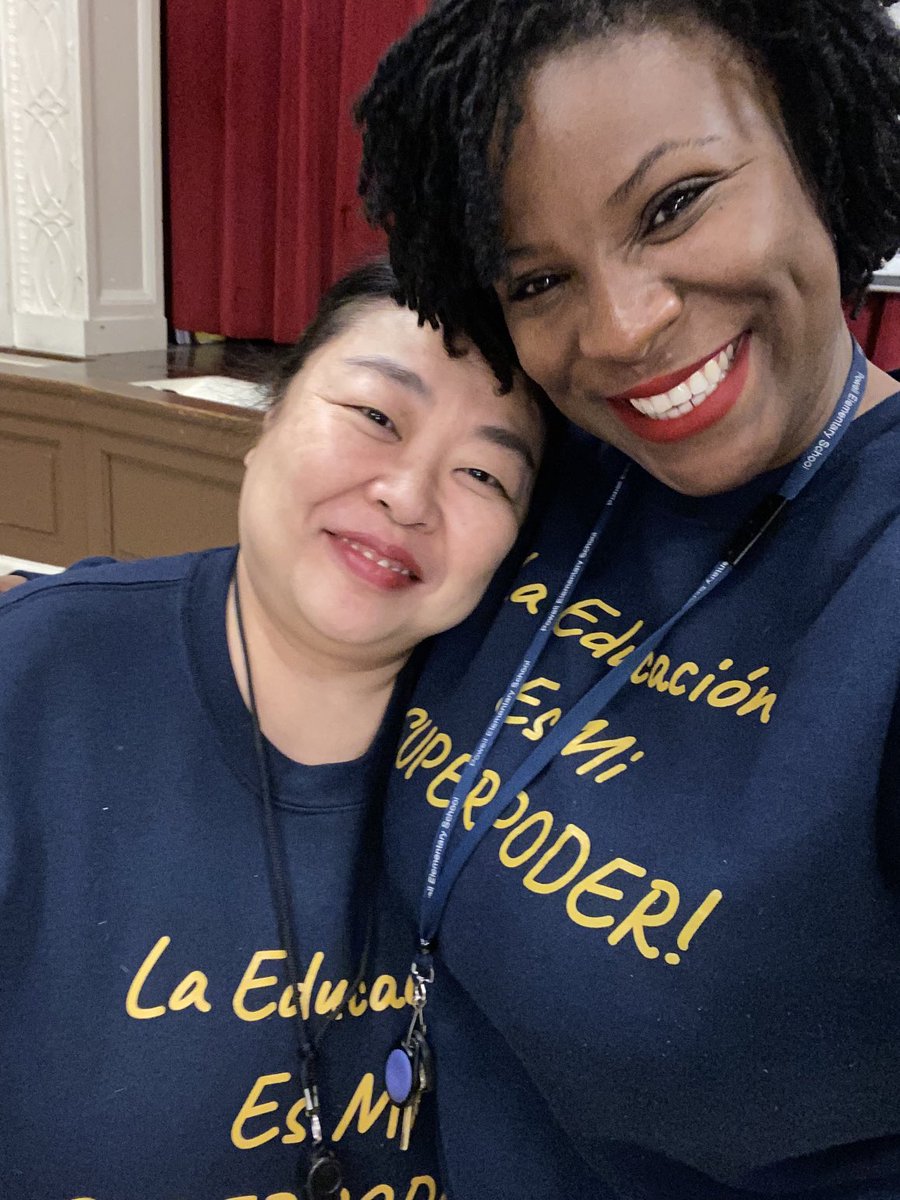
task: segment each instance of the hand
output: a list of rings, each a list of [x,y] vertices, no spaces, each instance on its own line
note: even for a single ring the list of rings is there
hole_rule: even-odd
[[[14,574],[8,574],[10,575],[0,576],[0,593],[5,592],[21,584],[23,584],[28,581],[21,576]]]

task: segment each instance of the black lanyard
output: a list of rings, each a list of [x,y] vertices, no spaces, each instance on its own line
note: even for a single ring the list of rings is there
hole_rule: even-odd
[[[294,909],[276,816],[274,791],[266,744],[261,730],[241,604],[236,567],[232,580],[236,620],[245,671],[263,818],[268,869],[279,939],[285,954],[289,980],[297,1018],[293,1025],[296,1040],[301,1084],[313,1143],[308,1164],[298,1163],[298,1174],[307,1200],[335,1200],[342,1191],[343,1171],[334,1149],[323,1132],[317,1077],[317,1058],[319,1046],[326,1032],[341,1015],[358,988],[366,969],[373,926],[374,902],[370,904],[366,936],[356,977],[341,1003],[331,1011],[317,1034],[313,1034],[304,1016],[299,992],[301,976]]]

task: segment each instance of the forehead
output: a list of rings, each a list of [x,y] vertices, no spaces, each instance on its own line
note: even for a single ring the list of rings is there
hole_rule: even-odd
[[[509,395],[499,395],[495,374],[473,346],[456,358],[447,353],[441,332],[418,324],[417,314],[390,301],[367,304],[352,315],[349,326],[312,355],[298,381],[304,390],[326,387],[342,387],[364,382],[385,391],[409,391],[391,372],[392,365],[416,376],[425,388],[422,411],[452,409],[462,423],[471,418],[471,424],[505,423],[530,433],[541,427],[537,405],[519,381]],[[386,369],[380,372],[365,365],[366,360],[380,362]]]
[[[321,347],[310,359],[309,366],[316,370],[345,371],[351,359],[387,356],[416,370],[430,373],[429,377],[438,385],[454,377],[454,363],[445,352],[440,332],[427,325],[420,327],[416,314],[389,299],[362,303],[346,314],[344,328]],[[464,360],[467,365],[467,374],[473,374],[473,365]]]
[[[529,198],[545,183],[561,184],[590,170],[612,180],[626,178],[647,151],[661,144],[718,139],[732,147],[761,141],[783,145],[779,108],[767,80],[750,65],[737,46],[712,28],[701,25],[692,32],[661,29],[638,32],[622,31],[548,56],[531,71],[523,88],[523,116],[513,136],[511,156],[504,183],[504,198],[526,212]]]

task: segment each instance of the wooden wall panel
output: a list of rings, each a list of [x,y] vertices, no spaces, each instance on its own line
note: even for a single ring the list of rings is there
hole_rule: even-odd
[[[10,432],[0,431],[0,524],[28,531],[51,535],[58,534],[57,467],[61,447],[58,439],[29,437]]]
[[[124,558],[171,554],[234,542],[237,538],[236,508],[243,471],[243,456],[258,435],[262,414],[155,393],[151,396],[122,384],[96,390],[70,382],[0,374],[0,554],[64,565],[88,554],[110,554]]]
[[[86,532],[81,431],[76,426],[8,415],[0,411],[0,545],[5,553],[50,562],[68,562],[84,553]]]
[[[237,540],[237,505],[243,465],[210,455],[100,434],[89,434],[85,440],[88,484],[87,505],[89,540],[93,553],[110,553],[119,558],[137,558],[230,544]]]

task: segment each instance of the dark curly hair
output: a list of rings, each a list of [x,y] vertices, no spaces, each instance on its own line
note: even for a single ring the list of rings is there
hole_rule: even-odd
[[[881,0],[436,0],[428,14],[388,51],[355,111],[363,133],[363,158],[359,189],[371,221],[386,228],[401,299],[425,321],[441,325],[449,348],[460,333],[471,337],[507,389],[517,360],[492,284],[504,265],[499,219],[501,176],[520,114],[519,99],[525,75],[540,57],[616,31],[709,26],[725,34],[773,83],[797,162],[835,244],[844,298],[860,301],[876,269],[900,246],[900,35]]]
[[[397,278],[386,257],[376,257],[353,268],[331,285],[321,296],[314,316],[297,341],[284,352],[270,370],[266,382],[266,410],[274,414],[282,403],[294,378],[302,371],[310,357],[323,346],[341,336],[371,307],[391,302],[402,305],[403,301]],[[540,387],[514,365],[524,391],[538,407],[548,440],[561,428],[559,416]],[[458,332],[452,343],[447,342],[448,353],[454,358],[467,353],[468,346],[460,341]]]

